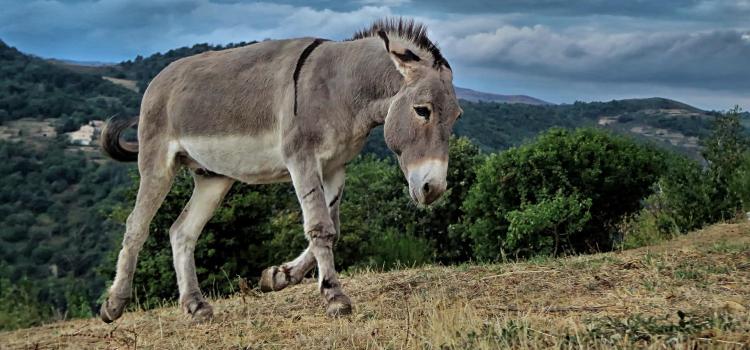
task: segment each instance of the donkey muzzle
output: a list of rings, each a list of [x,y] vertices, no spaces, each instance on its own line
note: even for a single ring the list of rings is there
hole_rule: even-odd
[[[419,204],[427,205],[431,204],[443,194],[447,188],[447,167],[448,163],[444,160],[430,159],[407,167],[409,172],[408,179],[411,198]]]

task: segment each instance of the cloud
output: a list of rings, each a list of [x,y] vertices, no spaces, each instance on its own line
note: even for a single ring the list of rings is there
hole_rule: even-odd
[[[661,1],[541,0],[510,0],[499,2],[479,0],[390,0],[382,1],[288,0],[260,2],[237,0],[0,0],[0,38],[24,51],[42,56],[92,61],[118,61],[201,42],[220,43],[307,36],[344,39],[378,18],[394,15],[413,17],[428,24],[431,37],[437,41],[456,72],[457,82],[506,93],[525,93],[556,101],[575,99],[572,95],[608,98],[608,91],[617,90],[620,97],[627,91],[680,91],[683,96],[705,96],[705,102],[713,97],[747,95],[750,90],[750,75],[747,64],[750,53],[750,31],[746,19],[750,17],[750,0],[665,0]],[[569,91],[559,91],[570,85]]]
[[[392,7],[399,6],[411,3],[411,0],[359,0],[354,2],[365,5],[372,5],[387,6]]]
[[[576,31],[554,30],[542,25],[520,27],[505,25],[494,30],[460,36],[445,36],[440,43],[449,58],[466,66],[481,66],[516,73],[578,81],[604,82],[643,83],[717,89],[739,89],[750,92],[750,82],[747,63],[750,56],[750,43],[742,37],[748,34],[734,30],[717,30],[687,33],[671,33],[637,32],[611,34],[594,31]]]
[[[119,60],[131,58],[138,54],[146,54],[201,42],[221,43],[304,36],[317,36],[338,39],[346,37],[377,18],[392,15],[390,8],[383,6],[358,6],[354,9],[345,11],[263,2],[219,2],[207,0],[169,0],[165,1],[133,0],[82,1],[72,2],[32,0],[5,6],[7,11],[0,12],[0,36],[10,43],[24,43],[22,49],[44,56],[77,59],[89,59],[94,56],[101,60]]]
[[[750,0],[637,0],[615,1],[589,0],[507,0],[499,1],[465,0],[460,1],[448,0],[413,0],[413,7],[421,12],[444,12],[464,14],[503,14],[522,13],[537,16],[582,17],[595,15],[612,16],[621,16],[639,18],[665,18],[680,21],[690,20],[709,21],[713,22],[730,20],[739,23],[745,22],[750,14]]]

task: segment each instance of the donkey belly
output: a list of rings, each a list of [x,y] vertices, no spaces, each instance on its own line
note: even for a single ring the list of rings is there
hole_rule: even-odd
[[[258,184],[282,182],[290,181],[290,177],[282,157],[280,142],[279,143],[277,135],[243,136],[208,136],[184,137],[179,140],[180,145],[192,160],[211,171],[250,184]]]

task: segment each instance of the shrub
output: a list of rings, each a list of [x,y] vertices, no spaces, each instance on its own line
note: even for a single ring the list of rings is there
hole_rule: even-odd
[[[744,155],[748,150],[748,139],[741,122],[741,111],[738,106],[722,114],[718,115],[714,121],[712,133],[707,139],[702,142],[704,148],[703,155],[708,164],[706,173],[707,177],[709,201],[708,205],[711,210],[709,222],[714,222],[735,217],[737,213],[741,208],[741,202],[737,192],[731,190],[732,177],[735,177],[742,164]]]
[[[713,216],[711,206],[710,184],[702,167],[697,161],[677,156],[671,156],[666,159],[667,167],[664,176],[658,181],[665,208],[663,214],[672,218],[681,232],[686,232],[698,228],[711,221]]]
[[[49,320],[52,316],[52,307],[40,303],[33,287],[33,283],[27,279],[23,279],[12,283],[9,279],[2,277],[0,280],[0,331],[22,328],[40,324],[45,320]],[[1,272],[4,266],[0,266]]]
[[[619,245],[619,248],[626,249],[630,249],[648,245],[652,245],[674,237],[679,233],[679,228],[673,217],[665,210],[664,197],[662,193],[656,193],[648,197],[644,202],[644,208],[635,214],[625,217],[620,225],[620,232],[622,232],[622,241]]]
[[[730,191],[736,194],[741,204],[742,209],[746,212],[750,211],[750,152],[746,152],[743,157],[735,172],[731,178],[729,183]]]
[[[581,199],[578,195],[566,196],[559,192],[553,197],[541,199],[537,204],[524,203],[519,210],[514,210],[507,213],[506,218],[509,223],[506,241],[506,248],[518,252],[525,252],[529,254],[536,254],[557,255],[562,245],[567,247],[571,235],[580,232],[591,218],[590,210],[591,204],[591,198]]]
[[[581,129],[574,131],[553,129],[541,135],[532,143],[490,156],[478,169],[476,182],[469,192],[463,207],[466,216],[458,229],[473,240],[473,252],[478,259],[497,259],[505,254],[522,257],[538,253],[537,248],[550,249],[550,238],[554,236],[555,229],[564,234],[557,251],[581,252],[611,249],[617,235],[616,225],[624,215],[637,211],[640,207],[640,200],[652,191],[652,186],[662,171],[661,154],[653,148],[638,144],[626,138],[595,129]],[[541,221],[531,224],[532,217]]]
[[[704,147],[703,153],[706,163],[705,167],[699,163],[676,155],[667,158],[667,170],[660,183],[667,214],[674,220],[680,231],[686,232],[714,222],[735,218],[745,203],[749,201],[747,186],[750,182],[748,153],[748,140],[741,123],[739,109],[735,108],[716,117],[711,135],[702,142]]]

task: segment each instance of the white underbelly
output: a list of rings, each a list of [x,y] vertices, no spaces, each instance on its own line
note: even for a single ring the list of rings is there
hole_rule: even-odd
[[[282,156],[281,143],[277,135],[268,134],[256,136],[216,136],[184,137],[178,140],[179,144],[192,159],[207,169],[215,173],[230,177],[246,183],[257,184],[289,181],[290,177]]]

